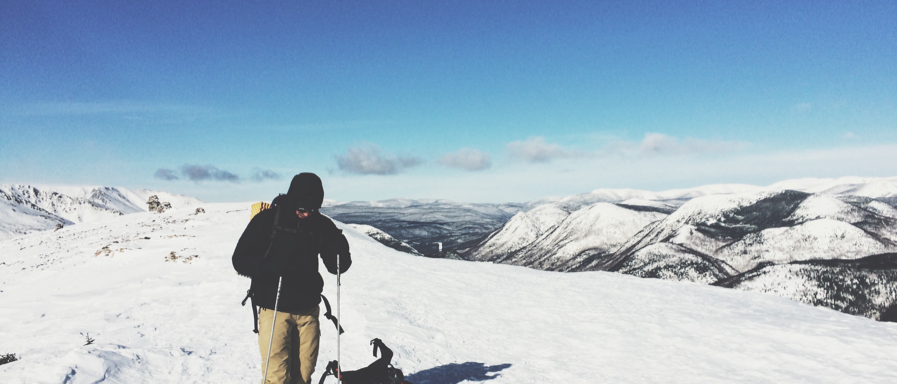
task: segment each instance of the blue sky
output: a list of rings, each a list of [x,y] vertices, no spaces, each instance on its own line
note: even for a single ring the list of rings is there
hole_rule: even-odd
[[[610,188],[669,189],[716,183],[768,184],[792,177],[897,176],[897,2],[759,1],[543,1],[378,1],[191,2],[51,1],[42,2],[4,0],[0,8],[0,183],[107,185],[165,190],[211,201],[266,200],[286,189],[293,174],[309,170],[323,176],[328,199],[371,200],[399,197],[440,198],[478,202],[510,202]]]

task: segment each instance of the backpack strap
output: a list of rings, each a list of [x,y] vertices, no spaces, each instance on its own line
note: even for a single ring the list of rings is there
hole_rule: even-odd
[[[277,207],[275,214],[274,224],[272,228],[272,232],[270,238],[269,246],[266,251],[262,259],[267,259],[268,256],[272,248],[278,229],[280,228],[279,223],[279,219],[281,208]]]
[[[319,384],[323,384],[325,379],[328,375],[332,375],[339,379],[341,375],[338,375],[338,363],[335,359],[334,361],[329,362],[326,368],[319,381]]]
[[[328,319],[333,322],[334,326],[338,328],[339,334],[343,334],[344,332],[343,328],[339,325],[338,320],[335,316],[332,315],[330,303],[324,295],[321,295],[326,309],[324,316]]]
[[[254,300],[251,300],[251,305],[253,312],[254,323],[254,327],[253,332],[257,334],[259,333],[258,326],[258,307],[255,305]],[[246,305],[246,301],[252,299],[253,295],[250,288],[249,289],[246,296],[241,303],[242,307]]]

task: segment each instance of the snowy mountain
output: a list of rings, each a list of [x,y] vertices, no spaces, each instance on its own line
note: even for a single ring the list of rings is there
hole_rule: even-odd
[[[169,202],[174,207],[185,207],[202,203],[195,198],[163,192],[150,191],[141,189],[135,190],[113,187],[49,187],[26,185],[0,185],[0,239],[56,228],[57,224],[68,225],[105,219],[126,214],[147,211],[147,201],[150,196],[157,195],[162,201]]]
[[[354,259],[351,269],[342,276],[340,318],[345,331],[340,342],[343,367],[360,368],[373,361],[369,340],[380,337],[395,353],[393,361],[414,384],[507,383],[845,383],[897,383],[897,362],[887,357],[897,355],[897,326],[811,306],[765,294],[601,272],[557,273],[504,265],[418,257],[390,249],[353,228],[337,223],[348,238]],[[204,205],[205,215],[175,209],[161,214],[140,212],[0,241],[0,354],[16,354],[20,360],[0,366],[0,384],[88,383],[257,383],[262,368],[249,308],[238,305],[250,281],[233,273],[230,258],[236,242],[248,222],[250,203]],[[325,362],[336,358],[336,331],[325,321],[314,383],[318,382]],[[335,277],[325,273],[325,296],[335,299]],[[87,335],[96,341],[85,346]]]
[[[379,229],[406,243],[426,255],[438,256],[438,243],[442,243],[445,250],[459,251],[465,249],[470,242],[479,240],[501,226],[516,213],[521,210],[522,204],[484,204],[460,203],[447,200],[423,200],[395,199],[391,200],[370,202],[349,202],[343,203],[329,202],[320,211],[337,220],[348,223],[369,225]]]
[[[729,274],[747,271],[762,263],[780,264],[813,259],[853,259],[886,252],[897,248],[897,210],[886,204],[871,199],[852,196],[834,197],[794,191],[760,192],[704,197],[692,200],[664,219],[653,224],[632,238],[612,255],[580,266],[577,270],[616,270],[626,265],[630,271],[633,264],[646,264],[637,253],[648,246],[663,243],[675,244],[716,260],[718,266],[715,273]],[[679,268],[674,263],[670,268]]]
[[[668,206],[676,207],[693,198],[709,195],[728,194],[761,190],[761,187],[739,184],[720,184],[718,185],[709,185],[685,189],[678,189],[658,192],[630,189],[596,189],[589,193],[581,194],[565,197],[550,197],[527,202],[525,207],[529,208],[545,204],[554,204],[567,210],[573,211],[599,202],[616,203],[621,203],[628,200],[644,202],[649,201],[662,203]]]
[[[547,270],[562,270],[581,263],[584,252],[588,250],[593,253],[610,253],[645,226],[666,216],[662,213],[631,209],[607,203],[597,203],[567,214],[561,209],[551,204],[544,205],[525,213],[518,213],[501,229],[478,245],[467,256],[468,260],[487,261],[526,266]]]
[[[897,253],[890,253],[849,260],[838,259],[798,261],[782,264],[764,264],[742,274],[716,282],[715,285],[753,292],[769,293],[817,306],[829,307],[846,313],[893,322],[897,321],[897,303],[894,298],[897,297]]]
[[[346,224],[350,227],[369,236],[370,237],[375,240],[386,246],[399,251],[420,256],[422,255],[415,249],[406,243],[396,239],[383,231],[371,226],[362,224]]]
[[[605,270],[642,277],[689,281],[710,284],[728,281],[760,266],[795,265],[806,268],[801,262],[820,262],[824,260],[851,260],[897,251],[897,208],[887,203],[897,189],[897,178],[879,179],[844,178],[833,180],[806,179],[781,182],[768,187],[730,186],[720,185],[654,193],[629,190],[601,190],[555,201],[515,215],[510,221],[464,254],[470,260],[512,264],[547,270],[574,271]],[[878,310],[849,310],[878,318],[881,309],[897,301],[894,291],[885,289],[886,278],[868,284],[868,292],[885,292],[872,302],[855,302],[852,306]],[[803,295],[781,294],[810,304],[835,303],[808,299],[813,295],[833,295],[835,287],[820,281],[811,285],[824,291]],[[604,207],[607,213],[616,212],[615,216],[604,215],[605,220],[573,220],[588,217],[598,207]],[[601,203],[583,206],[578,205],[593,198],[617,201],[616,205]],[[795,279],[789,275],[764,273],[766,279]],[[800,188],[811,192],[776,189],[781,187]],[[741,290],[748,285],[727,285]],[[814,278],[827,279],[826,275],[817,273]],[[847,306],[832,304],[833,309]],[[540,227],[534,223],[550,223]]]
[[[849,195],[872,198],[891,203],[897,198],[897,177],[881,178],[844,177],[832,179],[821,179],[811,178],[787,180],[763,187],[743,184],[715,184],[683,189],[677,189],[658,192],[630,189],[597,189],[587,193],[564,197],[549,197],[528,202],[523,205],[525,211],[544,204],[554,204],[567,210],[572,211],[599,202],[622,203],[627,200],[646,201],[677,207],[688,201],[697,197],[751,192],[793,190],[824,195]]]

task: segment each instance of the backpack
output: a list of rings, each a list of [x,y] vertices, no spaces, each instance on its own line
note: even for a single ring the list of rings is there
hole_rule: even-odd
[[[336,377],[344,384],[413,384],[405,380],[403,372],[391,364],[393,353],[381,340],[375,338],[370,342],[373,346],[373,354],[376,358],[378,349],[380,350],[382,357],[368,366],[364,368],[353,371],[341,371],[338,360],[331,361],[327,366],[324,373],[319,380],[319,384],[323,384],[326,377],[329,375]]]

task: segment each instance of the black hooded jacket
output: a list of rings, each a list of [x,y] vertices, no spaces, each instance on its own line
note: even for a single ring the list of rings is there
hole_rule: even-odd
[[[345,237],[329,218],[320,214],[316,209],[320,206],[320,200],[309,208],[314,210],[307,218],[299,219],[295,212],[295,196],[281,195],[274,200],[271,208],[257,214],[250,222],[239,240],[232,258],[233,266],[239,274],[252,278],[251,293],[254,304],[267,309],[274,309],[279,277],[283,277],[278,311],[295,312],[307,310],[319,304],[324,282],[318,270],[318,259],[319,255],[328,271],[336,275],[338,256],[341,272],[347,271],[351,264],[351,260],[348,243]],[[275,220],[277,215],[281,230],[277,230],[272,244],[271,238]],[[270,245],[270,252],[264,256]]]

